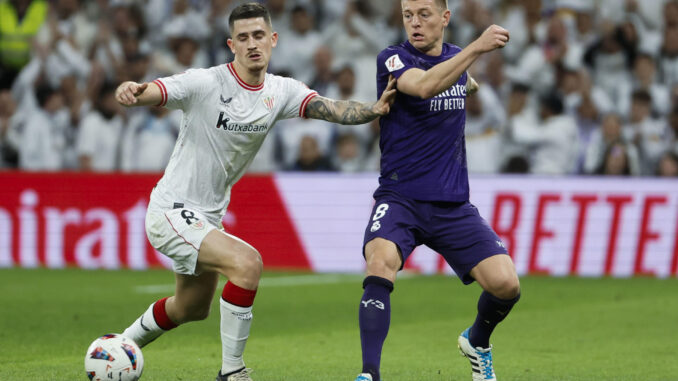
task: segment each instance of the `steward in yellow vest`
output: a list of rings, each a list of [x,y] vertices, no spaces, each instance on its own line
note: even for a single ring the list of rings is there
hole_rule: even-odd
[[[22,67],[28,63],[31,57],[32,40],[37,33],[47,16],[48,6],[46,0],[0,0],[0,75],[5,83],[7,74],[13,77],[19,72]]]

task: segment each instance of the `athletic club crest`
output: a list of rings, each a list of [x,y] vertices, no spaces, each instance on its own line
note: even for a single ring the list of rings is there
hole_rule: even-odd
[[[274,97],[272,96],[268,96],[263,98],[263,102],[266,108],[271,112],[274,106]]]

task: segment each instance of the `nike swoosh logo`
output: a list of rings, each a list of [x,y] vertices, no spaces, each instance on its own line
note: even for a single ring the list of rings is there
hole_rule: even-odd
[[[143,324],[143,320],[144,316],[143,314],[140,321],[140,324],[142,328],[143,329],[148,332],[152,331],[151,330]]]

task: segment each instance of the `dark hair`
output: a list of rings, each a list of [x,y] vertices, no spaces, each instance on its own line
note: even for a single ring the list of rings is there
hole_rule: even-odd
[[[527,84],[519,82],[514,82],[511,87],[511,91],[513,92],[524,93],[529,93],[530,91],[530,86]]]
[[[551,113],[558,115],[563,113],[564,109],[562,98],[555,92],[551,92],[541,96],[540,101],[542,107],[547,109],[551,111]]]
[[[607,175],[606,170],[607,164],[613,151],[620,149],[622,148],[625,159],[625,166],[622,171],[621,175],[631,175],[631,166],[629,154],[627,145],[621,141],[616,141],[607,145],[601,162],[597,168],[594,173],[600,175]]]
[[[51,96],[59,92],[59,91],[53,88],[49,85],[45,83],[40,83],[35,90],[35,95],[40,106],[40,107],[44,107],[47,102]]]
[[[101,86],[99,89],[98,94],[98,100],[100,100],[109,94],[113,93],[113,95],[116,91],[117,87],[114,83],[109,81],[105,81]]]
[[[652,101],[651,95],[648,91],[644,90],[635,90],[632,94],[632,100],[634,101],[638,101],[643,102],[649,105]]]
[[[252,2],[250,2],[241,5],[235,8],[231,13],[229,17],[229,27],[232,33],[235,21],[243,19],[257,18],[262,17],[267,24],[272,28],[272,25],[270,15],[268,9],[264,6],[260,4]]]

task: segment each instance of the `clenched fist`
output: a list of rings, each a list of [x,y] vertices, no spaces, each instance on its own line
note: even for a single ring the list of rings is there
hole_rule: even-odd
[[[502,48],[508,43],[509,39],[509,31],[497,25],[491,25],[486,29],[478,39],[473,42],[478,48],[482,53],[490,52],[498,48]]]

